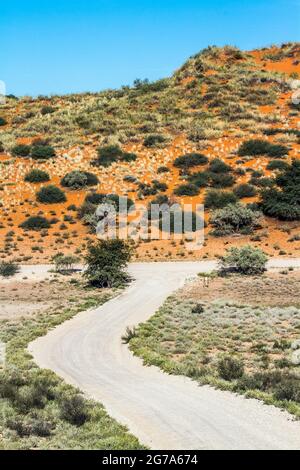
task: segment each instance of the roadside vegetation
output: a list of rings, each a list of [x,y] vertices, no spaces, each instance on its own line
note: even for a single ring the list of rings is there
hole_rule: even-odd
[[[184,375],[203,384],[208,384],[221,389],[243,394],[283,408],[300,418],[300,384],[299,377],[300,355],[300,298],[295,292],[299,291],[300,277],[299,272],[285,272],[274,274],[262,274],[266,259],[261,252],[256,252],[248,246],[238,252],[234,248],[225,259],[226,266],[235,264],[237,271],[248,275],[231,274],[224,277],[208,276],[209,287],[205,286],[203,279],[206,274],[201,275],[198,280],[189,283],[176,294],[171,296],[151,319],[125,335],[124,340],[128,341],[132,351],[143,359],[145,365],[156,365],[169,374]]]
[[[87,287],[79,275],[58,278],[56,274],[51,280],[33,284],[18,284],[16,288],[8,288],[0,294],[3,302],[11,302],[17,291],[24,289],[32,291],[43,297],[44,302],[49,302],[48,307],[42,309],[36,300],[37,312],[26,314],[26,301],[20,317],[1,317],[1,327],[0,340],[6,344],[6,357],[5,367],[0,368],[0,449],[103,449],[107,450],[120,449],[142,449],[137,439],[128,433],[125,427],[120,425],[108,415],[101,404],[85,399],[79,390],[67,384],[50,371],[37,368],[27,350],[28,344],[36,338],[47,333],[51,329],[82,311],[101,305],[118,292],[111,289],[94,289]],[[61,256],[54,261],[56,265],[69,271],[76,260]],[[16,311],[18,305],[14,299]],[[0,268],[4,272],[3,263]]]

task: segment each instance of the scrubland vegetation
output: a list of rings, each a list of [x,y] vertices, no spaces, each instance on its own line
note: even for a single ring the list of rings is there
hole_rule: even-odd
[[[232,248],[223,260],[223,267],[230,268],[235,267],[237,271],[248,276],[233,274],[220,277],[213,275],[201,274],[198,280],[189,283],[177,293],[171,296],[153,317],[145,323],[138,326],[128,337],[130,348],[135,354],[143,358],[145,364],[158,366],[169,374],[184,375],[203,384],[210,384],[218,388],[244,394],[248,397],[256,398],[283,408],[300,418],[300,384],[299,380],[300,348],[299,272],[289,272],[263,274],[266,258],[263,253],[250,247],[245,247],[240,250]],[[208,275],[209,282],[208,288],[202,279]]]

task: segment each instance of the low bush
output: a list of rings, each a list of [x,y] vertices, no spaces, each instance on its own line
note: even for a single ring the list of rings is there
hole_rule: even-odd
[[[39,191],[38,191],[36,195],[38,202],[44,203],[47,204],[61,203],[66,201],[66,197],[64,192],[59,188],[53,185],[49,185],[44,187]]]
[[[144,146],[147,147],[154,147],[165,142],[166,140],[166,139],[163,135],[157,134],[147,136],[144,140]]]
[[[238,151],[238,156],[253,156],[266,155],[270,157],[277,158],[283,157],[289,153],[289,149],[284,145],[280,145],[272,144],[265,140],[256,139],[253,139],[243,142]]]
[[[174,162],[174,166],[177,168],[185,169],[196,166],[205,164],[208,162],[208,158],[205,155],[197,153],[191,153],[176,158]]]
[[[238,379],[242,377],[244,373],[244,366],[242,361],[238,359],[231,356],[226,356],[222,358],[218,361],[217,368],[220,377],[226,381],[230,381]]]
[[[226,191],[213,190],[209,190],[205,195],[204,204],[206,208],[213,209],[220,209],[228,205],[229,204],[235,204],[238,200],[236,195],[232,192]]]
[[[190,183],[198,187],[198,188],[207,187],[209,184],[210,179],[210,175],[209,173],[204,171],[205,172],[199,172],[191,174],[188,178],[189,183]]]
[[[53,147],[49,145],[33,145],[31,149],[31,154],[30,154],[33,159],[39,159],[44,160],[53,158],[56,156],[55,151]]]
[[[20,227],[27,230],[31,230],[38,231],[43,229],[47,229],[51,227],[50,220],[49,222],[46,218],[39,216],[32,216],[28,218],[21,224],[20,223]]]
[[[62,397],[59,403],[60,413],[60,418],[68,422],[73,425],[82,426],[90,418],[88,410],[86,403],[81,395],[77,394],[72,394],[69,396]]]
[[[246,183],[244,183],[235,187],[233,191],[234,191],[234,193],[239,199],[247,197],[251,197],[255,196],[257,192],[254,186]]]
[[[174,194],[178,196],[195,196],[199,194],[199,188],[195,185],[190,183],[186,183],[179,186],[174,190]]]
[[[266,167],[267,170],[284,170],[288,168],[288,163],[282,160],[271,160]]]
[[[56,110],[56,109],[50,106],[43,106],[40,111],[42,115],[45,115],[54,113]]]
[[[4,261],[0,263],[0,276],[6,278],[14,276],[18,271],[19,270],[19,266],[15,263],[11,262],[4,262]]]
[[[247,245],[240,248],[233,247],[229,249],[227,254],[221,258],[220,263],[221,271],[233,270],[241,274],[248,275],[254,275],[261,274],[265,271],[265,267],[268,259],[267,255],[259,248],[255,248],[249,245]]]
[[[61,184],[63,187],[67,187],[73,189],[81,189],[87,186],[87,177],[84,173],[84,172],[74,170],[69,173],[66,174],[61,180]]]
[[[229,174],[217,173],[211,173],[210,176],[210,186],[214,187],[215,188],[222,188],[231,187],[235,183],[235,179],[233,175]]]
[[[97,164],[104,167],[109,167],[112,163],[116,162],[122,158],[123,152],[121,148],[117,145],[111,145],[103,147],[99,147],[97,151],[98,153],[97,160]]]
[[[212,160],[209,165],[209,171],[213,173],[227,173],[232,171],[231,167],[228,165],[222,160],[218,158],[216,158]]]
[[[49,174],[45,171],[37,169],[34,169],[32,170],[26,174],[24,179],[26,182],[37,183],[46,182],[50,180],[50,178]]]
[[[14,146],[11,151],[12,155],[15,156],[23,157],[27,157],[29,156],[31,151],[31,147],[28,145],[23,144],[19,144],[19,145]]]
[[[238,233],[247,234],[254,232],[253,231],[258,225],[261,214],[258,212],[253,211],[249,208],[239,203],[234,204],[230,204],[221,209],[215,210],[212,215],[210,221],[211,224],[214,229],[212,234],[216,236],[223,236],[230,235],[234,233]]]
[[[277,187],[262,190],[261,195],[261,206],[264,213],[269,216],[277,218],[281,220],[300,220],[300,160],[293,160],[292,164],[276,177],[275,182]]]
[[[2,117],[0,117],[0,126],[5,126],[7,123],[6,119]]]

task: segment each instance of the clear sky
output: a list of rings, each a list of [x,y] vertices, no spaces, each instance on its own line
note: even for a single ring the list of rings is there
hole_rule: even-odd
[[[209,44],[221,45],[230,44],[247,49],[289,41],[299,41],[300,31],[300,0],[126,0],[122,1],[116,0],[25,0],[0,0],[0,79],[6,82],[7,92],[19,95],[29,95],[94,91],[132,83],[135,78],[148,78],[152,80],[168,76],[190,56]]]

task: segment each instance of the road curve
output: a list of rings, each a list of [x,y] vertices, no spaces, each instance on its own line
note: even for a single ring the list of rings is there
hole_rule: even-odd
[[[300,449],[300,422],[293,421],[289,414],[255,400],[214,389],[208,386],[198,386],[196,382],[181,376],[169,376],[155,367],[144,367],[140,359],[133,356],[120,339],[127,325],[132,326],[147,320],[173,291],[182,285],[185,279],[201,271],[208,271],[215,268],[215,261],[198,262],[140,263],[129,266],[135,280],[124,293],[96,309],[81,313],[30,344],[29,349],[39,367],[51,369],[71,384],[79,387],[86,395],[102,402],[110,415],[122,423],[147,446],[156,450],[173,449]],[[291,266],[300,267],[299,260],[272,260],[268,266],[284,267]]]

